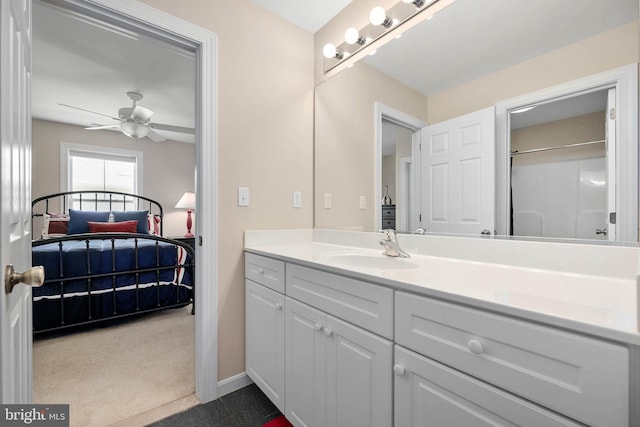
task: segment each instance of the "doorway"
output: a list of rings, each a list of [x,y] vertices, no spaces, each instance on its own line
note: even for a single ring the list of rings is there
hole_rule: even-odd
[[[375,107],[376,144],[375,149],[375,159],[376,163],[374,192],[375,222],[377,230],[391,228],[401,232],[410,232],[418,227],[419,187],[420,174],[419,157],[420,131],[427,123],[380,103],[376,102]]]
[[[608,105],[609,101],[615,102],[615,87],[585,93],[562,99],[510,111],[511,183],[511,195],[512,205],[510,222],[512,235],[517,236],[609,240],[615,240],[615,225],[608,222],[608,213],[615,210],[615,162],[608,162],[615,158],[615,124],[612,114],[606,114],[615,107]]]
[[[496,220],[497,234],[512,235],[511,213],[512,191],[512,179],[511,168],[513,151],[511,138],[512,120],[520,120],[516,117],[527,109],[533,113],[538,107],[548,105],[551,111],[563,101],[570,102],[573,98],[586,100],[578,97],[590,94],[601,99],[607,93],[607,111],[602,120],[607,120],[606,137],[606,143],[585,140],[576,142],[593,142],[591,149],[600,144],[610,145],[606,151],[606,163],[607,179],[616,185],[608,185],[606,199],[612,205],[607,208],[606,217],[607,240],[615,231],[615,240],[623,242],[638,242],[638,136],[637,63],[621,67],[589,76],[497,103],[496,108]],[[604,238],[604,225],[595,226],[595,217],[603,218],[598,212],[586,212],[580,220],[580,228],[590,229],[593,235],[599,230],[597,237]],[[601,182],[593,166],[585,166],[582,177],[594,185]],[[530,227],[536,229],[538,220],[531,216],[523,219]],[[553,149],[545,151],[563,151],[566,149]],[[550,148],[547,144],[539,148]],[[522,158],[533,154],[522,154]],[[587,145],[582,145],[580,149],[584,150]],[[615,134],[615,142],[610,138]],[[608,91],[615,88],[615,92]]]
[[[138,2],[123,0],[80,0],[71,4],[61,3],[66,9],[107,23],[111,26],[124,29],[133,28],[157,39],[195,52],[197,66],[196,97],[196,167],[195,190],[197,195],[196,210],[201,218],[207,218],[207,221],[198,221],[196,225],[196,259],[212,260],[196,264],[196,282],[198,286],[198,296],[194,301],[196,311],[195,328],[195,384],[196,396],[203,402],[214,400],[218,395],[217,372],[217,348],[216,243],[215,234],[217,225],[216,218],[216,142],[215,135],[216,95],[215,91],[216,81],[216,36],[209,31],[167,14],[159,13],[156,9]],[[52,0],[51,3],[58,4],[62,2]]]

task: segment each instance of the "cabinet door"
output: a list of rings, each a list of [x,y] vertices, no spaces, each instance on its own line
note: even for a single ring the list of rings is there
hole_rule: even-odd
[[[409,427],[472,426],[476,427],[489,426],[553,427],[568,426],[577,427],[582,425],[560,416],[460,372],[396,345],[395,350],[395,364],[393,369],[396,375],[394,392],[395,406],[395,427]]]
[[[269,398],[281,412],[284,411],[284,316],[283,309],[285,296],[246,279],[246,371],[249,376]]]
[[[326,376],[327,386],[327,427],[347,426],[352,427],[389,427],[392,423],[392,342],[331,316],[327,316],[327,320],[323,330],[327,343],[327,372]]]
[[[325,381],[325,363],[326,341],[323,331],[326,314],[287,297],[285,305],[285,387],[287,396],[285,404],[285,417],[297,427],[305,427],[324,426],[326,422]]]

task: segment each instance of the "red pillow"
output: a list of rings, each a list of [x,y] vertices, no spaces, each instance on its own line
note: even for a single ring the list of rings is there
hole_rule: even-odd
[[[89,221],[88,224],[89,231],[92,233],[110,232],[131,233],[136,233],[138,221],[136,220],[128,220],[130,221],[114,222],[93,222]]]

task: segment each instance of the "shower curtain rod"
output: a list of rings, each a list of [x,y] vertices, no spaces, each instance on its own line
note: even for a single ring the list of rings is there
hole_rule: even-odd
[[[595,141],[591,141],[579,143],[563,145],[559,146],[539,148],[522,151],[511,151],[511,156],[513,156],[532,153],[552,150],[559,149],[575,147],[586,145],[589,145],[601,143],[605,143],[607,140],[597,140]]]

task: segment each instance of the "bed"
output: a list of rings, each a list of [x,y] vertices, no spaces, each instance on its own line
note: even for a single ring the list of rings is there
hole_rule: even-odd
[[[146,197],[120,192],[96,191],[73,191],[39,197],[32,202],[33,235],[39,237],[32,241],[32,264],[45,266],[45,281],[43,287],[33,288],[33,333],[41,333],[112,320],[158,310],[183,307],[193,303],[194,291],[194,249],[186,243],[163,237],[163,209],[160,203]]]

